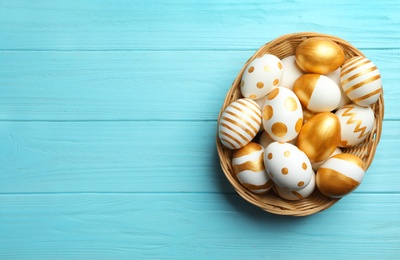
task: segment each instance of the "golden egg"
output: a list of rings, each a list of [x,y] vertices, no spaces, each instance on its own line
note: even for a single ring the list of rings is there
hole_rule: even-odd
[[[316,174],[316,183],[319,190],[325,195],[334,198],[340,198],[348,194],[356,189],[360,184],[364,176],[365,171],[364,170],[365,164],[360,158],[355,155],[346,153],[342,153],[329,158],[326,162],[324,162],[318,170]]]
[[[295,53],[296,61],[297,65],[304,71],[310,73],[326,74],[331,72],[335,70],[340,67],[343,63],[345,57],[344,52],[338,44],[331,40],[325,38],[319,37],[312,37],[314,38],[309,38],[300,43],[297,48]]]
[[[317,114],[309,119],[303,126],[298,136],[298,140],[297,144],[299,149],[301,150],[307,155],[311,162],[316,162],[324,160],[328,158],[334,151],[338,145],[340,141],[341,137],[341,133],[340,122],[338,118],[335,114],[328,112],[323,112]]]

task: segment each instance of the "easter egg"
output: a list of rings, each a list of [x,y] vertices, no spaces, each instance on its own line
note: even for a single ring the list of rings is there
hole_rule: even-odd
[[[295,146],[289,143],[273,142],[265,149],[264,157],[264,161],[268,174],[275,184],[283,188],[296,191],[306,187],[310,182],[314,173],[312,169],[311,164],[305,153],[300,150]]]
[[[340,122],[338,118],[335,114],[328,112],[321,112],[310,118],[303,126],[298,136],[297,146],[307,155],[311,162],[316,162],[324,160],[330,156],[334,151],[338,145],[340,141],[341,135]]]
[[[274,142],[275,142],[275,140],[271,138],[269,134],[265,131],[262,131],[260,136],[259,137],[258,143],[263,147],[265,148],[270,144]],[[296,145],[297,139],[297,138],[287,142],[294,145]]]
[[[364,107],[354,104],[350,105],[346,105],[335,112],[340,122],[341,128],[341,140],[339,144],[340,147],[349,147],[354,146],[360,143],[365,140],[365,139],[372,130],[374,123],[375,118],[373,110],[369,107]]]
[[[325,195],[334,198],[339,198],[344,196],[348,194],[357,188],[360,184],[364,176],[364,164],[362,160],[358,157],[352,154],[346,153],[342,153],[329,158],[326,162],[321,165],[316,174],[316,183],[319,190]]]
[[[326,160],[335,155],[342,153],[342,151],[338,146],[331,155],[326,159],[322,161],[311,163],[312,165],[313,170],[315,171],[319,170],[318,169]]]
[[[341,98],[341,94],[339,86],[331,79],[326,76],[318,74],[305,74],[296,80],[293,90],[299,99],[302,105],[308,109],[315,112],[324,112],[331,111],[337,107],[339,103]]]
[[[260,145],[251,141],[250,143],[243,147],[237,150],[233,153],[232,162],[232,167],[236,177],[243,186],[247,189],[254,193],[259,193],[257,194],[265,193],[271,189],[273,183],[266,171],[264,164],[264,148]]]
[[[272,188],[277,195],[282,198],[288,200],[295,201],[303,199],[307,197],[312,194],[312,193],[315,189],[316,185],[315,180],[315,174],[311,174],[311,179],[308,185],[307,185],[303,188],[296,191],[294,191],[287,189],[281,187],[275,184],[274,184]]]
[[[302,126],[303,118],[302,107],[296,95],[289,89],[282,87],[275,88],[269,93],[262,109],[262,122],[265,130],[271,137],[273,139],[277,141],[287,142],[296,138]]]
[[[346,94],[341,86],[340,79],[340,77],[341,67],[328,74],[326,74],[326,76],[335,82],[339,88],[341,93],[341,97],[339,103],[336,108],[339,108],[345,105],[352,103],[352,102]]]
[[[304,73],[298,66],[295,60],[295,56],[291,54],[291,56],[286,57],[281,60],[284,69],[282,79],[280,85],[289,89],[293,90],[294,84],[294,83],[298,78],[304,74]]]
[[[327,74],[335,70],[341,66],[344,61],[345,56],[343,50],[338,44],[331,40],[321,37],[313,37],[307,39],[300,43],[296,49],[295,55],[298,66],[304,71],[308,73]]]
[[[369,106],[377,101],[381,93],[381,77],[378,69],[373,62],[366,58],[361,56],[357,56],[348,60],[343,64],[340,77],[341,85],[344,91],[349,98],[355,103],[361,106]]]
[[[254,100],[259,99],[267,95],[272,89],[274,87],[278,86],[281,80],[283,73],[283,66],[279,58],[271,54],[266,54],[259,58],[256,58],[248,64],[243,73],[240,85],[240,90],[243,96]]]
[[[218,126],[218,135],[221,142],[224,146],[230,149],[237,149],[242,147],[251,142],[258,132],[261,124],[261,109],[252,99],[243,98],[235,101],[228,105],[221,115]]]

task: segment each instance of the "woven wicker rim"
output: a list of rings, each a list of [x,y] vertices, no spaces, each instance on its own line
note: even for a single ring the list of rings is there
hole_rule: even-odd
[[[220,141],[217,133],[217,149],[220,160],[221,167],[226,177],[239,195],[252,204],[270,213],[281,215],[305,216],[317,213],[330,207],[336,203],[339,199],[333,199],[325,196],[316,189],[314,193],[307,198],[297,201],[288,201],[277,196],[272,190],[263,195],[254,194],[243,187],[238,181],[233,173],[231,164],[232,150],[225,148]],[[251,61],[268,53],[275,55],[281,59],[294,54],[297,47],[303,40],[312,37],[323,37],[331,40],[337,43],[344,50],[345,56],[345,60],[355,56],[361,56],[366,57],[363,53],[346,41],[340,38],[334,36],[312,32],[300,32],[281,36],[267,43],[259,48],[249,59],[244,65],[238,74],[227,94],[218,117],[218,123],[221,115],[227,106],[234,101],[242,97],[240,91],[240,83],[244,70]],[[343,149],[343,152],[351,153],[362,159],[365,163],[365,171],[371,166],[381,134],[384,111],[383,89],[381,93],[379,100],[371,106],[375,115],[375,122],[372,131],[362,143],[354,147]]]

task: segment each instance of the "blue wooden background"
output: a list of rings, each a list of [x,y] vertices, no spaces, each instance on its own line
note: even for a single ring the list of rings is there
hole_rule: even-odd
[[[0,259],[143,259],[198,259],[313,258],[400,259],[400,172],[399,167],[400,123],[400,1],[291,1],[187,0],[109,1],[71,0],[65,1],[42,0],[0,0]],[[226,93],[243,64],[261,45],[283,34],[303,31],[312,31],[330,34],[346,39],[376,63],[382,74],[385,94],[385,115],[382,138],[374,161],[360,187],[331,208],[315,215],[300,218],[272,215],[246,202],[236,194],[221,171],[215,147],[216,119]]]

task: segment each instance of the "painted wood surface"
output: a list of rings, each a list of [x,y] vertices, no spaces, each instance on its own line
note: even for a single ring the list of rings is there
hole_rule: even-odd
[[[254,259],[258,258],[291,259],[400,259],[400,179],[399,175],[400,117],[399,63],[400,53],[400,1],[334,1],[330,3],[319,1],[144,1],[4,1],[0,0],[0,259]],[[373,163],[359,188],[326,211],[307,217],[298,218],[272,215],[249,204],[237,195],[221,172],[215,146],[216,120],[225,95],[236,75],[248,58],[263,44],[283,34],[301,31],[314,31],[335,35],[347,40],[375,62],[382,74],[385,97],[385,118],[382,137]]]

